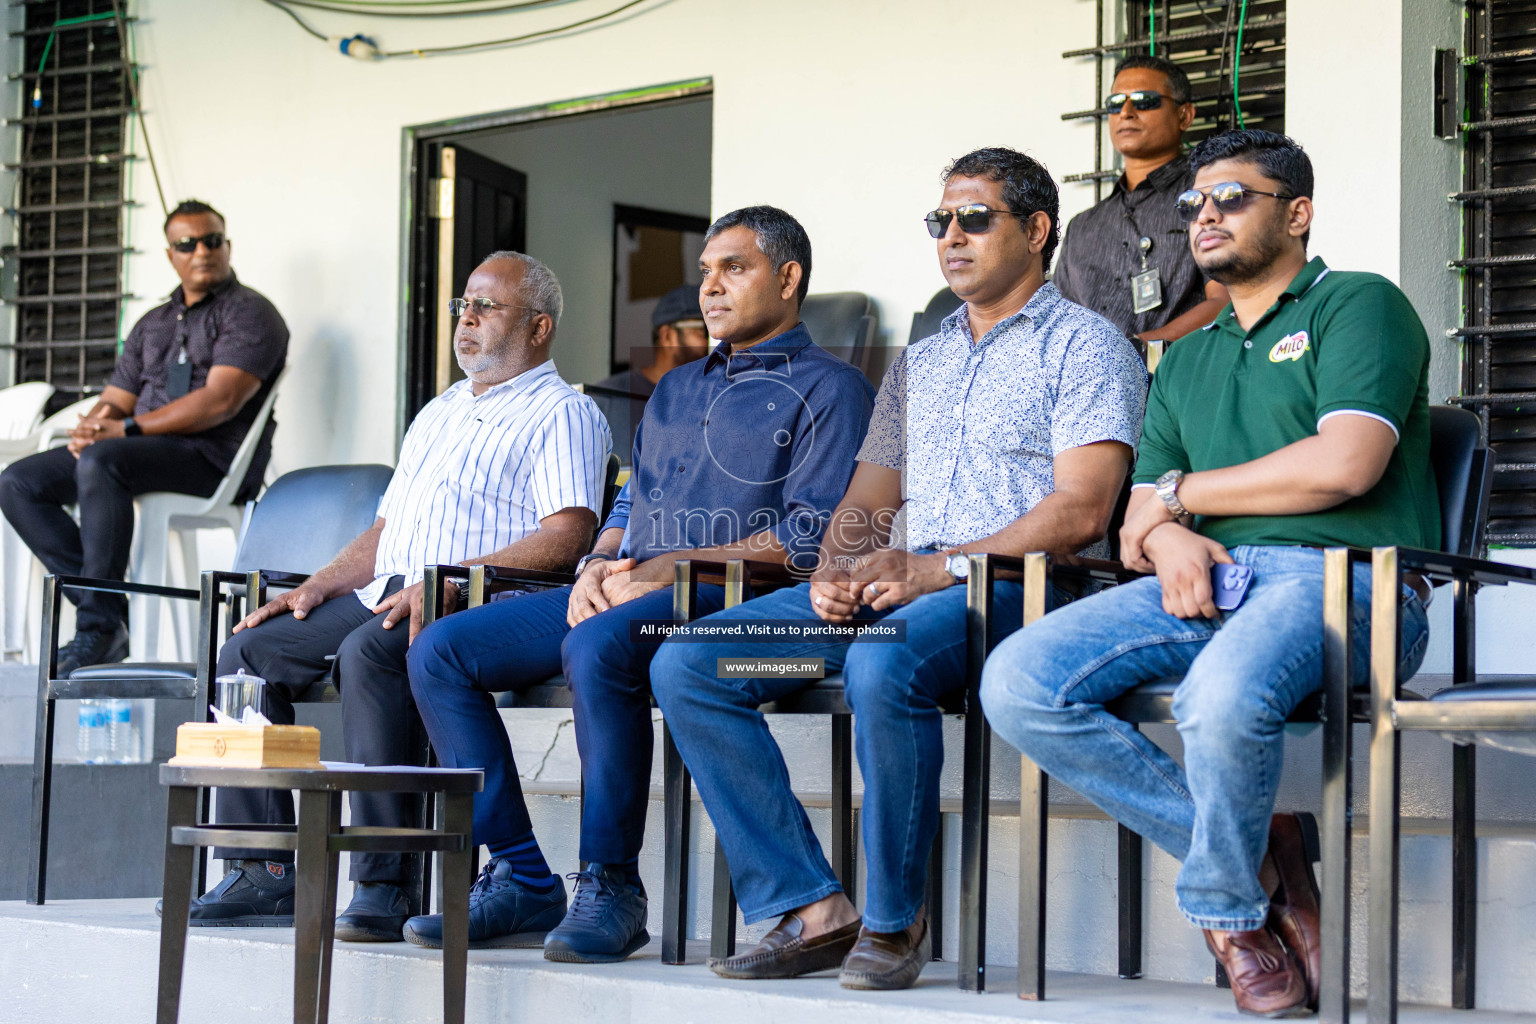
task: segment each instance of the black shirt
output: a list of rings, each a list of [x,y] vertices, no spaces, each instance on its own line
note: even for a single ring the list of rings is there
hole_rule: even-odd
[[[1177,218],[1174,207],[1178,194],[1192,187],[1194,175],[1182,155],[1150,173],[1134,190],[1127,191],[1123,174],[1105,199],[1071,219],[1063,239],[1053,279],[1063,296],[1103,315],[1128,335],[1157,329],[1205,300],[1206,280],[1194,262],[1188,243],[1187,226]],[[1144,236],[1153,239],[1146,266],[1159,268],[1163,298],[1162,305],[1138,315],[1132,312],[1131,276],[1142,270],[1139,240]]]
[[[595,387],[626,393],[631,397],[592,391],[587,392],[597,404],[608,421],[613,437],[613,450],[625,465],[631,464],[634,436],[643,416],[647,401],[656,387],[641,371],[632,369],[609,377],[596,383]]]
[[[261,378],[262,386],[231,419],[207,430],[184,436],[215,467],[225,472],[285,363],[289,332],[274,305],[257,291],[241,285],[233,274],[190,308],[185,304],[183,290],[179,285],[166,303],[146,313],[129,332],[109,383],[137,395],[134,416],[160,408],[172,400],[166,389],[171,370],[184,350],[191,365],[190,391],[203,387],[212,366],[230,366]],[[273,426],[271,422],[250,469],[258,475],[266,466]]]

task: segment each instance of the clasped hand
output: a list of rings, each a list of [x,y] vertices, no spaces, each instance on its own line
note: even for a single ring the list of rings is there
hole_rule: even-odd
[[[907,604],[921,596],[944,589],[956,582],[945,569],[945,556],[941,554],[916,555],[902,550],[886,548],[859,559],[852,570],[830,567],[819,570],[811,579],[812,608],[823,621],[842,623],[850,622],[861,606],[867,606],[878,612]]]
[[[97,441],[125,437],[121,419],[81,416],[76,426],[72,429],[66,447],[77,460],[84,449]]]

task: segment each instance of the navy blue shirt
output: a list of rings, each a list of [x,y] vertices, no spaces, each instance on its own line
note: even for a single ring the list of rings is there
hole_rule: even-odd
[[[662,378],[647,405],[634,442],[631,475],[603,529],[625,528],[619,556],[645,560],[670,552],[732,543],[770,529],[799,567],[813,567],[824,529],[847,488],[872,409],[874,389],[858,370],[814,344],[803,323],[793,329],[735,354],[723,343],[703,359],[675,368]]]

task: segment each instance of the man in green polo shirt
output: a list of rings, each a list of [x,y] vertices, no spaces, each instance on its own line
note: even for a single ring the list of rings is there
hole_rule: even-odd
[[[1001,643],[985,667],[981,696],[988,718],[999,733],[1056,778],[1182,861],[1176,889],[1179,906],[1228,971],[1239,1011],[1289,1017],[1316,1007],[1319,970],[1317,892],[1296,815],[1272,815],[1281,769],[1285,718],[1322,683],[1322,545],[1439,545],[1438,505],[1429,457],[1428,338],[1406,296],[1379,275],[1333,271],[1306,255],[1313,177],[1309,159],[1291,139],[1264,131],[1234,131],[1205,140],[1190,154],[1195,186],[1177,199],[1200,271],[1227,287],[1232,301],[1211,324],[1174,345],[1153,378],[1121,552],[1128,566],[1156,574],[1065,606]],[[1182,676],[1173,703],[1185,753],[1182,765],[1103,706],[1134,685]],[[1417,669],[1428,637],[1422,599],[1404,588],[1400,659],[1405,678]],[[1234,610],[1218,611],[1212,567],[1235,565],[1252,570],[1245,600]],[[1355,575],[1354,657],[1363,672],[1368,648],[1368,570]]]

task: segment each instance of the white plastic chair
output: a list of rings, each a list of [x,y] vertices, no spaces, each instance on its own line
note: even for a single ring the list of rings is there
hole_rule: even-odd
[[[135,534],[128,578],[142,584],[195,587],[198,577],[197,531],[207,529],[230,529],[238,539],[246,511],[243,504],[234,504],[275,404],[285,367],[279,374],[231,462],[225,476],[213,494],[206,498],[172,492],[152,492],[138,496]],[[130,656],[142,660],[156,660],[159,650],[161,598],[142,596],[131,599],[137,608],[130,615]],[[177,533],[180,548],[181,574],[175,582],[170,582],[169,558],[171,533]],[[179,608],[174,622],[177,648],[189,647],[190,622]]]
[[[26,570],[28,553],[19,537],[6,521],[0,520],[0,657],[24,654],[25,640],[27,585],[31,576]],[[53,385],[43,382],[28,382],[0,390],[0,469],[18,459],[36,452],[43,409],[55,392]]]

